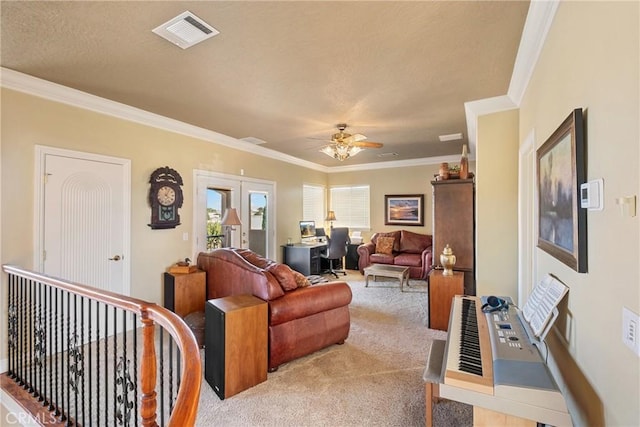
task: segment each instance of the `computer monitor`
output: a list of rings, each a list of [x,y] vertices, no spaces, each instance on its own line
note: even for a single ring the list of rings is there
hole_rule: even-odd
[[[301,237],[303,240],[307,240],[313,238],[315,238],[316,232],[315,225],[315,221],[300,221],[300,229]]]

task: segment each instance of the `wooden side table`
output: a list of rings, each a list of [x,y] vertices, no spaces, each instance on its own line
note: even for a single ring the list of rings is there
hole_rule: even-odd
[[[180,316],[184,317],[193,312],[204,311],[204,307],[206,299],[206,272],[199,270],[189,273],[164,273],[164,307],[171,310]]]
[[[428,312],[429,316],[429,328],[447,331],[448,329],[452,300],[455,295],[460,295],[464,294],[464,272],[454,271],[452,276],[443,276],[443,270],[433,270],[429,273],[428,290],[429,308]]]
[[[222,400],[267,380],[268,349],[267,302],[251,295],[237,295],[206,301],[205,308],[205,379]]]

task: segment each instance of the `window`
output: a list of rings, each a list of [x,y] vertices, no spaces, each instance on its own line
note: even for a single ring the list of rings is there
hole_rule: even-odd
[[[303,185],[303,217],[299,219],[302,220],[309,221],[314,220],[317,226],[322,227],[326,215],[325,200],[325,187],[317,185]]]
[[[351,229],[370,229],[370,216],[369,185],[365,186],[343,187],[334,187],[330,188],[330,204],[331,208],[335,213],[337,220],[334,222],[334,226],[348,227]]]

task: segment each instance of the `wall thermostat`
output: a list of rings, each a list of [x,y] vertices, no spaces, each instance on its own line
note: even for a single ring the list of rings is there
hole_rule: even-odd
[[[581,184],[580,189],[580,194],[581,208],[585,208],[591,210],[603,210],[603,179],[597,179]]]

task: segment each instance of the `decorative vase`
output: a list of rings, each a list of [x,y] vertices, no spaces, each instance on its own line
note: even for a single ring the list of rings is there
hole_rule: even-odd
[[[441,263],[444,268],[443,272],[443,276],[451,276],[454,274],[452,269],[456,262],[456,257],[453,253],[452,249],[450,247],[448,243],[444,249],[441,255],[440,254],[440,259]]]
[[[439,170],[439,175],[442,180],[447,180],[449,177],[449,168],[448,163],[444,162],[442,163],[441,164]]]
[[[463,148],[462,155],[460,163],[460,179],[467,179],[469,175],[468,166],[468,160],[467,145],[463,143]]]

